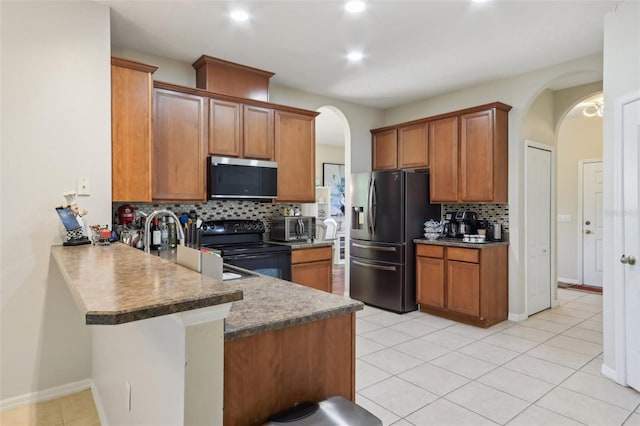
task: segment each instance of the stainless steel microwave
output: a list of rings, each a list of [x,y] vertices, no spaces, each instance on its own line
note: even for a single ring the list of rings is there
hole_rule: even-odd
[[[277,216],[271,218],[271,222],[270,239],[274,241],[282,241],[286,242],[293,241],[299,241],[314,240],[316,236],[316,218],[312,216]]]
[[[211,156],[208,163],[208,199],[223,199],[227,198],[246,199],[273,199],[277,197],[277,163],[269,161]]]

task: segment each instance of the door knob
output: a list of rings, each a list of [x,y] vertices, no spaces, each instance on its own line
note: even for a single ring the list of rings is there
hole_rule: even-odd
[[[591,231],[587,229],[586,231],[585,229],[585,234],[591,234]]]
[[[620,257],[620,262],[623,264],[635,265],[636,261],[635,257],[631,256],[628,257],[623,254],[621,258]]]
[[[590,225],[591,223],[588,219],[585,223],[585,225]]]

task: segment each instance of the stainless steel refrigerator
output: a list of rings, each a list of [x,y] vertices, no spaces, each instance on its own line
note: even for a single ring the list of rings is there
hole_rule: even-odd
[[[415,275],[415,246],[412,239],[423,237],[424,222],[430,219],[441,220],[441,204],[430,204],[429,199],[429,171],[392,170],[353,174],[351,178],[352,204],[352,216],[350,230],[350,297],[370,305],[401,313],[417,310]]]

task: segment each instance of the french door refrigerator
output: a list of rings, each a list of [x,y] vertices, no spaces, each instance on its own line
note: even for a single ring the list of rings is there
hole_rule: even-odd
[[[376,307],[400,313],[409,312],[417,309],[415,274],[415,252],[413,239],[423,237],[424,222],[430,219],[441,221],[441,208],[439,204],[430,204],[429,199],[429,170],[412,171],[408,170],[391,170],[352,174],[351,178],[352,202],[352,217],[350,229],[350,297]]]

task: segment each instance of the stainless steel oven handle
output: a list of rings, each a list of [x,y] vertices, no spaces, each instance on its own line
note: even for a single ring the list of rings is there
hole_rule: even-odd
[[[366,268],[382,270],[387,271],[396,271],[396,267],[390,266],[373,265],[364,263],[354,260],[352,260],[353,263],[359,266],[365,267]]]
[[[395,252],[396,251],[396,247],[376,246],[363,245],[361,244],[355,243],[351,243],[352,247],[368,249],[383,251]]]

